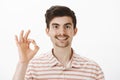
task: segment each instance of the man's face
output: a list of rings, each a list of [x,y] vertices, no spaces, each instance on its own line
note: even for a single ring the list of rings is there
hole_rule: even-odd
[[[49,25],[49,29],[46,29],[47,34],[48,34],[51,39],[51,40],[53,43],[54,47],[58,47],[63,48],[70,46],[71,46],[71,44],[73,37],[76,33],[77,32],[77,28],[74,29],[74,27],[71,17],[65,16],[61,17],[56,17],[52,19]]]

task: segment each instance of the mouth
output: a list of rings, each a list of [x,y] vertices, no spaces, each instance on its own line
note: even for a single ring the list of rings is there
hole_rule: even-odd
[[[65,41],[70,37],[66,36],[56,36],[56,39],[60,41]]]
[[[67,40],[67,37],[57,37],[58,40]]]

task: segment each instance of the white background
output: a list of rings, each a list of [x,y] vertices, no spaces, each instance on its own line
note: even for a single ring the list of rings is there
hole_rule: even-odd
[[[64,5],[69,7],[73,10],[75,11],[77,17],[78,23],[77,22],[78,31],[77,35],[74,37],[73,44],[72,46],[77,53],[83,56],[85,56],[97,62],[101,67],[105,75],[106,80],[120,80],[120,1],[118,0],[0,0],[0,80],[11,80],[16,68],[16,66],[18,59],[18,54],[17,49],[14,38],[14,35],[19,33],[22,29],[26,31],[29,29],[31,30],[31,33],[29,37],[35,39],[37,43],[40,47],[38,54],[40,54],[44,52],[46,52],[52,48],[52,46],[51,42],[45,32],[46,25],[45,22],[44,14],[47,8],[48,9],[50,6],[55,5]]]

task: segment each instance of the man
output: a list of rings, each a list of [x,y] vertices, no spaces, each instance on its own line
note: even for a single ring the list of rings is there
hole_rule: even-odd
[[[18,48],[19,54],[19,60],[16,71],[14,75],[13,80],[54,80],[104,80],[103,72],[102,71],[98,64],[86,58],[82,57],[75,53],[71,46],[73,37],[75,36],[77,32],[76,23],[76,18],[75,14],[70,8],[63,6],[53,6],[47,10],[45,15],[47,27],[46,28],[46,32],[47,34],[50,38],[53,44],[53,49],[49,52],[41,55],[37,58],[33,58],[39,49],[39,48],[34,40],[30,39],[28,39],[28,36],[30,32],[30,30],[24,34],[24,31],[21,31],[19,39],[18,38],[16,35],[16,43]],[[34,49],[32,49],[30,48],[30,44],[32,44],[34,45]]]

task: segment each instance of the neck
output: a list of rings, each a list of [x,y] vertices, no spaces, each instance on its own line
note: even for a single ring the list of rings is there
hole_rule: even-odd
[[[65,48],[54,48],[53,50],[53,54],[64,66],[70,61],[72,54],[72,48],[71,47],[67,47]]]

